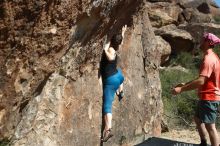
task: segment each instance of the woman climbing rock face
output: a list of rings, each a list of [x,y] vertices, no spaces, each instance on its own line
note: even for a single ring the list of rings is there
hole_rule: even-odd
[[[104,124],[104,128],[102,136],[102,141],[105,142],[114,135],[111,133],[112,123],[112,102],[113,104],[115,94],[122,98],[123,96],[123,84],[124,78],[122,73],[120,69],[117,69],[117,64],[118,56],[116,52],[119,50],[120,44],[122,44],[123,39],[126,28],[126,26],[125,25],[122,29],[122,34],[117,34],[112,36],[110,40],[107,40],[104,45],[104,51],[101,62],[100,70],[102,79],[103,91],[103,104]]]

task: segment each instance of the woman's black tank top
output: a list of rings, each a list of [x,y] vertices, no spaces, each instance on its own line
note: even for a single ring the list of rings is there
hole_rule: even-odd
[[[100,68],[102,77],[106,78],[117,73],[117,56],[116,54],[115,60],[110,61],[108,60],[106,55],[104,51],[102,57],[101,62],[101,66]]]

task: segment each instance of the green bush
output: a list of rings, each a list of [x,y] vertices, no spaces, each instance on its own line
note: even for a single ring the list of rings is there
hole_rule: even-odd
[[[0,146],[8,146],[9,142],[9,140],[4,140],[0,141]]]
[[[192,91],[184,92],[174,97],[171,93],[171,88],[180,83],[185,83],[194,79],[198,77],[200,62],[201,64],[202,57],[200,53],[198,56],[193,56],[193,55],[187,52],[183,52],[175,56],[173,56],[170,60],[169,64],[172,66],[176,66],[179,65],[185,68],[187,70],[185,71],[175,69],[161,70],[160,72],[160,76],[162,87],[162,98],[164,105],[164,110],[165,114],[171,117],[180,117],[184,119],[189,123],[192,123],[195,110],[198,99],[197,93],[196,91]],[[180,124],[182,125],[186,123],[181,119],[179,118],[171,119],[167,119],[169,123],[174,125],[176,124]]]
[[[168,64],[167,65],[173,67],[171,66],[175,66],[179,65],[185,68],[189,72],[185,72],[180,70],[169,69],[161,70],[160,72],[160,76],[162,87],[162,98],[164,106],[164,113],[170,117],[180,117],[184,118],[187,122],[191,123],[193,120],[193,118],[198,99],[197,92],[198,91],[190,91],[184,92],[174,97],[171,93],[171,88],[179,83],[185,83],[194,79],[198,77],[200,65],[203,58],[203,54],[201,50],[197,50],[197,56],[191,54],[191,53],[187,52],[183,52],[175,56],[171,56],[171,58]],[[178,124],[185,125],[185,122],[184,122],[178,118],[172,119],[174,118],[167,118],[168,122],[171,127],[174,126]],[[220,45],[213,49],[216,54],[220,57]],[[217,120],[217,126],[220,127],[220,120]],[[216,18],[220,24],[220,17]]]
[[[175,65],[181,65],[182,67],[189,68],[193,68],[194,64],[193,60],[194,60],[192,55],[190,53],[186,52],[181,52],[179,55],[175,56],[170,60],[170,64]]]
[[[218,46],[213,49],[216,54],[220,57],[220,46]]]
[[[195,70],[189,71],[188,73],[177,70],[162,70],[161,72],[160,70],[160,75],[162,87],[162,98],[164,105],[164,110],[165,114],[171,116],[171,117],[175,117],[179,116],[185,119],[190,123],[192,122],[194,114],[196,103],[196,101],[198,98],[195,92],[196,91],[191,91],[182,93],[176,96],[173,96],[171,93],[171,88],[177,84],[180,83],[189,81],[197,77],[198,75],[197,71]],[[176,122],[183,124],[181,120]]]
[[[220,16],[215,16],[214,19],[215,23],[219,24],[220,22]]]
[[[203,58],[202,57],[202,53],[198,53],[197,57],[192,55],[192,54],[186,52],[182,52],[176,56],[172,56],[169,63],[171,66],[175,66],[179,65],[185,68],[187,71],[176,70],[172,69],[161,70],[160,72],[160,76],[162,87],[162,98],[164,105],[164,113],[172,117],[181,117],[185,119],[190,124],[193,120],[193,118],[198,99],[197,92],[198,91],[190,91],[184,92],[174,97],[171,93],[171,88],[179,83],[185,83],[194,79],[198,77],[200,65]],[[168,119],[168,123],[175,125],[175,123],[178,124],[185,124],[185,122],[184,121],[177,118],[175,119],[170,118],[170,122]],[[216,47],[215,49],[214,47],[214,53],[215,51],[219,57],[220,55],[220,47]]]

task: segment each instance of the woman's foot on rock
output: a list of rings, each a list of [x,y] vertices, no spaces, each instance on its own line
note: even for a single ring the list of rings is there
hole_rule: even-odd
[[[111,131],[111,129],[107,129],[109,130],[104,130],[103,134],[104,133],[103,135],[102,142],[107,142],[113,135]]]

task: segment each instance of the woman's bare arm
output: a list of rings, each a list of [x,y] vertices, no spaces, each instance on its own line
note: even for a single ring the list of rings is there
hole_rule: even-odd
[[[122,45],[124,41],[124,38],[125,32],[127,29],[127,25],[126,25],[122,27],[122,39],[123,37],[121,44]]]
[[[115,50],[111,47],[107,49],[106,48],[105,53],[106,55],[108,60],[110,61],[115,60],[116,54],[115,55]]]
[[[115,50],[111,47],[110,46],[110,41],[108,38],[105,42],[105,43],[103,48],[108,60],[111,61],[115,59],[116,53],[115,55]]]
[[[104,43],[103,49],[106,50],[110,47],[110,40],[108,39],[106,39]]]
[[[122,36],[124,39],[124,35],[127,28],[127,25],[126,25],[122,27]]]

